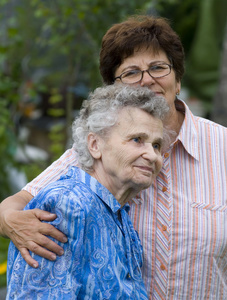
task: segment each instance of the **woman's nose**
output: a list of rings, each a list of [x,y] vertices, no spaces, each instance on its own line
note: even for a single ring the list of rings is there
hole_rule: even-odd
[[[143,77],[140,84],[142,86],[148,86],[154,83],[155,82],[154,78],[150,76],[150,75],[146,70],[143,74]]]
[[[158,157],[158,155],[154,149],[152,144],[150,143],[146,143],[145,146],[144,152],[142,156],[145,159],[150,160],[148,161],[153,162],[157,161]]]

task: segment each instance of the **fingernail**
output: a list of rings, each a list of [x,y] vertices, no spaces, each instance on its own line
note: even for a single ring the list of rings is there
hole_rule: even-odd
[[[60,250],[59,253],[60,256],[64,254],[64,250]]]
[[[38,266],[38,264],[33,264],[33,268],[37,268]]]
[[[51,260],[56,260],[56,255],[54,254],[52,255],[51,256]]]
[[[68,241],[67,237],[63,237],[62,242],[65,243]]]

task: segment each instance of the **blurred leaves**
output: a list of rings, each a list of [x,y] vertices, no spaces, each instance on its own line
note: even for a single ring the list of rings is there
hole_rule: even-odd
[[[0,98],[1,102],[0,121],[0,155],[5,158],[0,166],[4,175],[5,166],[13,164],[13,151],[17,144],[17,136],[18,104],[23,101],[36,101],[42,93],[49,94],[48,102],[54,106],[48,110],[48,114],[54,118],[62,117],[65,111],[67,128],[65,136],[69,135],[68,131],[73,117],[72,113],[75,102],[75,93],[76,87],[81,85],[85,86],[87,92],[100,85],[102,81],[99,72],[99,54],[102,38],[105,33],[113,24],[124,20],[127,16],[139,13],[160,14],[170,19],[172,25],[182,38],[187,48],[193,37],[193,33],[198,15],[198,1],[194,0],[143,0],[58,0],[23,0],[19,1],[13,0],[0,0]],[[1,187],[6,184],[6,178],[3,174],[4,180],[0,176]],[[55,107],[61,101],[65,103],[65,107]],[[27,90],[25,95],[24,88],[28,82],[31,86]],[[54,88],[57,93],[51,93]],[[1,199],[3,197],[0,190]]]
[[[10,1],[0,0],[0,130],[0,155],[4,158],[0,162],[1,171],[0,176],[0,196],[1,200],[10,193],[6,168],[16,165],[14,155],[17,146],[18,124],[18,106],[21,101],[35,101],[40,93],[49,93],[49,103],[54,106],[48,110],[48,115],[55,119],[64,116],[66,110],[67,128],[71,123],[74,97],[72,95],[73,88],[82,83],[89,91],[101,83],[98,67],[98,59],[101,39],[106,30],[114,23],[118,22],[128,14],[133,14],[151,1],[139,1],[87,0],[51,0],[41,1],[34,0]],[[67,133],[63,132],[62,127],[53,127],[50,136],[52,142],[51,151],[55,153],[54,157],[58,157],[60,153],[64,151],[64,143]],[[63,100],[62,91],[66,92],[66,107],[54,107]],[[53,88],[56,92],[52,93]]]
[[[4,261],[4,262],[0,264],[0,275],[5,274],[7,269],[7,261]]]
[[[5,286],[6,284],[6,269],[7,251],[10,240],[2,237],[0,237],[0,287]]]
[[[0,166],[1,171],[0,174],[0,184],[1,188],[0,190],[0,194],[3,198],[10,194],[10,187],[8,183],[8,178],[7,167],[13,166],[14,162],[14,151],[16,143],[16,138],[14,126],[15,125],[12,118],[15,112],[15,106],[18,100],[18,97],[15,91],[17,87],[17,83],[8,76],[4,76],[0,73],[0,157],[1,155]]]
[[[198,23],[200,10],[200,6],[201,0],[171,0],[168,1],[162,0],[157,1],[156,9],[158,14],[169,19],[173,28],[179,35],[182,41],[186,54],[189,50],[193,40],[196,28]]]

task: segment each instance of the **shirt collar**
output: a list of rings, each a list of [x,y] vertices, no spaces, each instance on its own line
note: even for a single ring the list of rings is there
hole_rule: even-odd
[[[198,132],[196,126],[196,118],[192,113],[189,108],[184,101],[178,99],[176,103],[176,109],[184,112],[185,114],[184,122],[183,123],[178,136],[174,144],[178,141],[180,141],[185,149],[191,156],[197,160],[199,160],[199,155],[198,151],[199,145]]]
[[[81,182],[82,182],[88,186],[115,214],[120,208],[121,210],[121,206],[120,204],[116,199],[109,191],[109,190],[100,183],[93,177],[81,169],[77,167],[71,167],[68,172],[66,176],[69,178],[72,178]],[[123,208],[127,211],[129,210],[129,206],[127,203]]]

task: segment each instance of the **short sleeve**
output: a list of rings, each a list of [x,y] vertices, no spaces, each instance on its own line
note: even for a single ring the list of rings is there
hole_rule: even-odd
[[[24,190],[30,193],[31,195],[36,196],[40,190],[46,186],[50,183],[55,181],[59,179],[61,176],[66,174],[69,168],[69,167],[78,165],[78,163],[75,150],[72,148],[68,150],[59,158],[59,159],[54,162],[46,169],[39,175],[24,187],[23,190]]]

